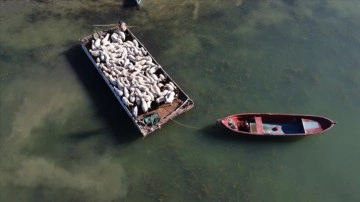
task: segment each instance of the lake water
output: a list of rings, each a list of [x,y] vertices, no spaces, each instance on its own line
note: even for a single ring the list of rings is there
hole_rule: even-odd
[[[123,7],[123,1],[47,0],[0,0],[0,201],[285,201],[358,201],[360,197],[359,155],[360,73],[360,3],[356,0],[339,1],[333,0],[284,0],[260,1],[240,0],[218,1],[192,0],[144,0],[140,9]],[[92,26],[116,23],[124,19],[135,34],[170,75],[195,102],[195,107],[160,129],[143,139],[80,48],[79,39],[105,27]],[[269,139],[236,137],[225,130],[212,127],[217,119],[237,112],[269,112],[313,114],[326,116],[338,122],[333,129],[320,135],[294,139]]]

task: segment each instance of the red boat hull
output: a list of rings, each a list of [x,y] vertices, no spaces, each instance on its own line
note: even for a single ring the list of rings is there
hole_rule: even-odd
[[[218,120],[217,123],[227,128],[232,131],[237,133],[249,135],[268,136],[300,136],[311,135],[321,133],[326,131],[333,127],[333,125],[337,123],[325,117],[313,115],[291,114],[267,113],[241,113],[228,116]]]

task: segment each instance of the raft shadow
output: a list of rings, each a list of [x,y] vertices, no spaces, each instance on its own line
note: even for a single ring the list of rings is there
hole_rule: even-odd
[[[72,68],[83,85],[94,104],[97,110],[97,115],[105,120],[106,124],[108,127],[107,131],[109,131],[113,138],[117,143],[121,144],[133,141],[142,137],[137,129],[128,115],[121,106],[118,101],[105,82],[92,63],[86,55],[79,44],[72,47],[65,52],[65,57],[66,56]],[[91,131],[87,131],[83,136],[94,135]]]
[[[98,128],[100,129],[88,130],[84,130],[82,131],[69,134],[70,138],[69,139],[75,140],[79,140],[79,141],[90,138],[94,136],[97,136],[103,134],[112,132],[113,131],[109,128]]]
[[[123,0],[123,7],[124,9],[137,8],[135,9],[140,10],[140,6],[137,4],[135,0]]]
[[[223,141],[236,141],[257,142],[285,142],[283,143],[295,142],[299,141],[305,137],[303,136],[286,136],[288,137],[280,136],[260,136],[244,135],[229,131],[225,128],[223,128],[214,124],[210,124],[212,125],[208,125],[201,129],[202,133],[206,134],[205,138],[206,137],[214,138]]]

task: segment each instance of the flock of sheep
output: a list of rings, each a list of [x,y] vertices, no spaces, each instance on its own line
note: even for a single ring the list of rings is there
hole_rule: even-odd
[[[175,98],[177,97],[175,84],[168,78],[158,70],[163,68],[155,62],[144,47],[142,47],[136,39],[127,39],[125,34],[126,33],[119,29],[115,29],[113,33],[107,33],[103,36],[101,35],[97,39],[93,39],[89,51],[90,53],[95,59],[97,66],[108,80],[117,96],[119,96],[121,100],[129,109],[135,117],[138,117],[139,110],[141,109],[144,113],[149,111],[156,101],[156,104],[167,103],[172,103]]]

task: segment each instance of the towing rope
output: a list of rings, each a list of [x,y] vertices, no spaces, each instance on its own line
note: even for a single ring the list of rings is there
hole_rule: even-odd
[[[187,125],[179,122],[173,119],[170,119],[173,121],[178,124],[188,128],[197,129],[202,129],[200,127],[196,127]]]

